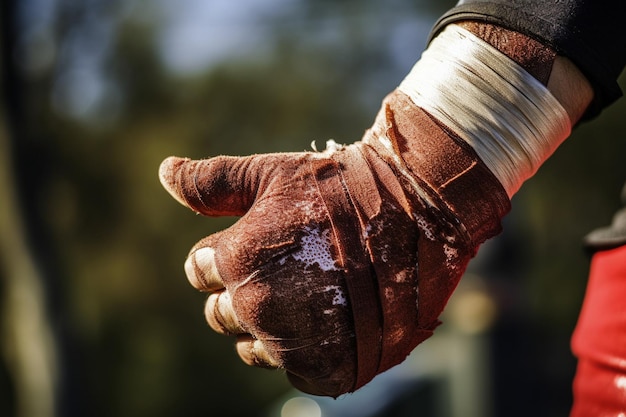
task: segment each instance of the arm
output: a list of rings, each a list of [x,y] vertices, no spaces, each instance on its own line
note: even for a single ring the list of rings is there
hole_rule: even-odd
[[[468,20],[496,25],[525,35],[550,48],[560,55],[568,58],[585,76],[594,90],[594,97],[585,114],[586,119],[593,118],[622,95],[617,79],[626,65],[626,34],[623,30],[623,15],[619,12],[623,4],[617,0],[594,1],[566,0],[555,2],[544,2],[533,0],[463,0],[443,15],[434,26],[431,36],[435,36],[442,28],[451,23]]]
[[[500,232],[500,221],[510,208],[509,198],[567,136],[592,98],[590,84],[571,61],[541,47],[522,60],[502,43],[495,47],[466,31],[456,33],[473,45],[466,59],[477,67],[497,60],[496,85],[513,88],[485,90],[485,73],[473,70],[465,77],[467,92],[461,100],[446,100],[445,86],[457,77],[420,77],[431,65],[418,67],[386,98],[373,125],[358,142],[346,147],[331,146],[324,152],[258,155],[243,158],[219,157],[201,161],[171,158],[163,162],[159,175],[164,186],[178,201],[199,213],[210,216],[229,215],[243,216],[233,227],[199,241],[191,250],[184,269],[193,286],[210,294],[206,306],[207,321],[219,333],[236,335],[239,354],[247,364],[284,368],[294,386],[309,393],[334,396],[358,389],[379,373],[403,361],[413,348],[431,335],[449,297],[481,243]],[[443,55],[446,70],[456,61],[456,55],[444,49],[450,43],[434,40],[427,50]],[[529,62],[546,62],[534,56],[541,53],[548,57],[548,70],[529,66],[538,79],[524,69]],[[518,120],[515,125],[507,125],[510,119],[484,105],[497,96],[493,105]],[[511,131],[508,127],[522,128],[532,125],[531,132]],[[580,88],[580,94],[570,94],[572,87]],[[482,106],[468,105],[482,99]]]

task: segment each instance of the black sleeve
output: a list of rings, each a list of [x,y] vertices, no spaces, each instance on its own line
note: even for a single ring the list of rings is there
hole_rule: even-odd
[[[623,28],[624,14],[622,10],[623,3],[617,0],[564,0],[556,1],[534,0],[461,0],[457,5],[442,16],[435,25],[431,34],[432,39],[446,24],[462,20],[478,20],[498,25],[527,35],[551,47],[560,55],[565,56],[572,60],[585,75],[594,88],[595,96],[585,118],[595,117],[603,108],[608,106],[622,95],[617,79],[626,65],[626,32]]]

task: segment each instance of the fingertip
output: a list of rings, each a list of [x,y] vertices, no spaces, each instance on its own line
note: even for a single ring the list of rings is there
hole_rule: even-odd
[[[227,291],[218,291],[209,296],[205,305],[205,319],[211,328],[218,333],[225,335],[237,335],[244,334],[245,332],[238,320],[233,308],[230,296]]]
[[[250,366],[254,366],[262,368],[275,369],[280,368],[280,363],[273,358],[267,351],[262,341],[257,339],[247,333],[246,335],[241,335],[237,337],[236,348],[238,354],[243,362]]]
[[[188,207],[189,205],[183,196],[179,178],[179,173],[182,165],[190,161],[190,158],[183,158],[171,156],[162,161],[159,167],[159,179],[162,185],[169,194],[176,200],[183,205]]]
[[[207,292],[216,291],[224,288],[224,284],[215,262],[215,250],[210,247],[203,247],[191,252],[185,262],[184,267],[187,278],[191,285],[198,290]]]

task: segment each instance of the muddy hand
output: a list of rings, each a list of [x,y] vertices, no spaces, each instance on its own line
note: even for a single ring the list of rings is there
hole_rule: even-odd
[[[472,171],[477,159],[468,149],[460,148],[425,113],[414,107],[407,114],[406,98],[396,91],[387,98],[374,126],[362,141],[346,147],[331,146],[324,152],[283,153],[237,157],[221,156],[201,161],[170,157],[160,165],[160,181],[175,199],[196,212],[208,216],[242,216],[232,227],[200,240],[191,250],[185,265],[186,276],[196,289],[210,293],[205,310],[207,321],[216,332],[237,337],[237,351],[246,364],[285,369],[294,387],[311,394],[335,396],[358,389],[379,373],[403,361],[416,345],[431,335],[448,298],[480,242],[499,232],[499,219],[507,209],[501,190],[486,170]],[[474,194],[476,207],[466,214],[453,186],[469,172],[469,183],[494,186]],[[443,138],[448,140],[458,168],[441,170],[437,157]],[[406,161],[405,149],[408,143],[422,147],[426,157]]]

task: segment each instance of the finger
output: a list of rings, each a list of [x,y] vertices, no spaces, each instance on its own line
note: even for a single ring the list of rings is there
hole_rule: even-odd
[[[205,305],[205,317],[210,327],[218,333],[226,335],[235,335],[247,333],[240,325],[232,306],[230,295],[227,291],[223,290],[214,293],[209,296]]]
[[[242,360],[247,364],[251,366],[255,366],[265,368],[278,368],[279,366],[278,362],[273,359],[268,353],[261,340],[256,339],[249,335],[242,335],[237,337],[236,348],[237,352]]]
[[[187,278],[193,287],[201,291],[211,292],[223,289],[224,285],[223,281],[218,271],[215,260],[215,250],[210,247],[200,247],[200,248],[192,250],[185,262],[184,268]]]
[[[256,197],[262,179],[259,171],[267,171],[268,166],[264,163],[260,163],[261,156],[241,157],[219,156],[214,158],[202,160],[193,160],[185,158],[169,157],[162,162],[159,169],[159,178],[164,188],[180,203],[199,213],[210,216],[241,216],[248,210]]]

